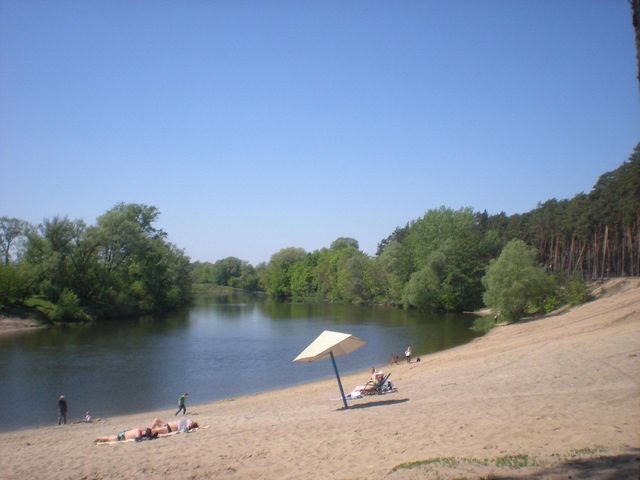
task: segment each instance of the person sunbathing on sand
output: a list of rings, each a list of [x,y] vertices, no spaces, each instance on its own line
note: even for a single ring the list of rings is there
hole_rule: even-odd
[[[187,432],[199,428],[198,423],[185,418],[183,418],[178,421],[170,422],[157,418],[156,417],[150,426],[151,429],[154,434],[166,434],[174,432]]]
[[[132,440],[139,440],[156,438],[158,434],[153,432],[151,428],[136,428],[129,430],[120,432],[117,434],[108,436],[98,437],[93,441],[96,443],[113,442],[117,441]]]

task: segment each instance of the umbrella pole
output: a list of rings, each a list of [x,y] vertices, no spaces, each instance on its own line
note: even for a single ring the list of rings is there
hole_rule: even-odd
[[[345,409],[349,408],[346,400],[342,384],[340,378],[335,360],[332,351],[329,351],[330,355],[334,369],[339,387],[341,395],[344,405]]]

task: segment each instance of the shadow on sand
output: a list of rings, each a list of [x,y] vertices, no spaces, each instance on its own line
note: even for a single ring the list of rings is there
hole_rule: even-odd
[[[422,465],[415,467],[415,462],[395,468],[383,478],[390,480],[403,480],[407,478],[441,479],[468,478],[491,480],[536,480],[540,479],[553,480],[638,480],[640,472],[640,449],[631,448],[619,454],[603,455],[579,458],[573,457],[555,460],[551,464],[518,468],[504,467],[497,466],[495,460],[486,465],[482,465],[469,461],[473,466],[473,470],[467,470],[464,459],[441,459],[444,463],[426,460]],[[452,464],[446,463],[448,460],[454,460]]]
[[[375,401],[351,405],[349,406],[349,410],[366,408],[382,406],[398,404],[407,402],[410,398],[404,398],[402,399],[387,400]],[[343,406],[342,408],[336,409],[336,411],[342,411],[346,409]]]
[[[548,478],[552,479],[569,478],[574,480],[581,479],[620,480],[628,479],[633,480],[640,478],[640,468],[639,449],[631,449],[630,452],[617,455],[604,456],[580,459],[568,459],[562,462],[547,468],[542,468],[533,474],[516,477],[520,480],[525,479],[531,479]],[[504,480],[512,477],[498,474],[493,478]]]

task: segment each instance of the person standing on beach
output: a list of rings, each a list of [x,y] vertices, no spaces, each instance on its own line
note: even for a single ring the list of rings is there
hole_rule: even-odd
[[[184,394],[180,396],[178,401],[179,403],[177,412],[174,414],[177,415],[182,411],[184,416],[185,413],[186,415],[186,407],[185,403],[186,399],[189,395],[188,393],[184,393]]]
[[[410,363],[411,359],[412,352],[412,348],[411,345],[407,345],[405,352],[405,357],[407,361],[407,363]]]
[[[64,395],[60,395],[59,399],[58,400],[58,413],[59,411],[58,420],[58,425],[61,425],[62,423],[66,424],[67,420],[66,415],[67,417],[68,406],[65,398]]]

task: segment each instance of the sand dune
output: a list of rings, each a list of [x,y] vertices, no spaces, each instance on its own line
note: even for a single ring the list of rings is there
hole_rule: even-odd
[[[640,435],[640,279],[628,279],[607,287],[612,293],[565,313],[500,327],[465,346],[423,357],[420,363],[386,366],[399,389],[397,393],[354,401],[350,410],[343,411],[334,380],[202,405],[190,405],[189,417],[210,428],[146,442],[95,446],[93,438],[148,423],[155,417],[173,416],[172,410],[109,418],[97,423],[47,427],[0,434],[0,477],[11,479],[33,478],[50,479],[156,478],[303,479],[551,478],[638,478]],[[366,379],[366,372],[343,378],[346,390]]]

